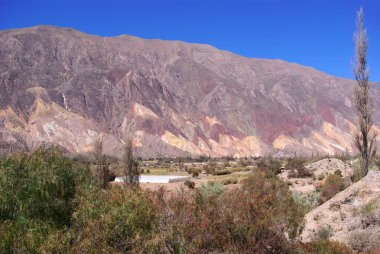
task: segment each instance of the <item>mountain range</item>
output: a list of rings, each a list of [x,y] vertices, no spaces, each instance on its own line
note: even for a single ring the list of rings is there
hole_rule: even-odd
[[[352,136],[355,131],[355,114],[352,103],[354,81],[332,76],[312,68],[279,60],[248,58],[207,45],[193,44],[178,41],[148,40],[126,35],[114,37],[102,37],[86,34],[72,29],[47,26],[0,31],[0,152],[19,149],[30,150],[44,144],[55,144],[74,154],[85,154],[91,152],[93,141],[101,138],[107,154],[118,156],[126,138],[133,137],[133,144],[136,154],[144,157],[167,156],[258,156],[268,154],[286,155],[293,154],[331,154],[355,151]],[[375,131],[379,131],[380,83],[373,83],[371,92],[375,106],[374,115]]]

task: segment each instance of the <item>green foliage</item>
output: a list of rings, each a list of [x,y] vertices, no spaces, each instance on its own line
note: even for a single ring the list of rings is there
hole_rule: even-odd
[[[65,158],[57,149],[50,149],[48,150],[38,150],[29,156],[25,154],[20,154],[7,157],[0,160],[0,221],[11,220],[16,221],[21,219],[26,220],[36,220],[47,221],[58,228],[69,224],[70,218],[73,208],[72,200],[75,194],[75,177],[72,164],[69,159]]]
[[[320,240],[328,240],[331,234],[331,230],[327,227],[321,227],[319,228],[318,229],[317,234],[317,238]]]
[[[43,242],[45,237],[51,232],[66,227],[70,225],[71,215],[75,208],[74,198],[78,181],[83,175],[76,175],[74,171],[74,165],[69,159],[64,157],[58,149],[52,148],[47,150],[43,149],[38,150],[29,155],[25,154],[16,154],[0,159],[0,247],[7,253],[17,252],[24,253],[38,253],[37,249]]]
[[[378,203],[377,200],[371,200],[371,201],[365,204],[360,208],[359,213],[363,216],[368,216],[372,214],[378,207]]]
[[[231,174],[231,171],[229,170],[223,169],[225,170],[216,170],[214,173],[214,175],[219,175],[217,176]]]
[[[321,254],[350,254],[354,252],[351,249],[345,245],[341,243],[328,241],[329,240],[318,240],[313,242],[305,244],[306,245],[302,246],[303,251],[295,252],[296,253],[305,253],[316,254],[314,253]]]
[[[224,185],[236,184],[238,183],[238,179],[236,178],[227,178],[229,179],[225,179],[221,181],[221,184]]]
[[[304,194],[296,192],[293,192],[292,194],[295,201],[298,206],[303,212],[303,214],[305,214],[309,212],[315,208],[319,205],[320,193],[315,191],[316,192],[312,192]]]
[[[321,202],[323,203],[325,202],[334,196],[339,192],[345,189],[345,184],[344,179],[335,174],[329,174],[326,179],[320,190],[321,192]]]
[[[89,169],[66,158],[56,149],[38,150],[30,155],[22,154],[10,156],[0,160],[0,253],[232,253],[293,253],[293,249],[297,248],[304,253],[343,253],[344,247],[327,241],[303,245],[288,240],[284,235],[295,238],[306,209],[299,204],[312,198],[294,198],[285,183],[275,176],[274,170],[259,168],[254,174],[243,181],[241,188],[226,191],[224,186],[220,183],[204,185],[197,190],[184,189],[167,197],[164,189],[152,192],[136,188],[126,188],[117,185],[103,190],[92,177]]]
[[[257,167],[260,168],[267,168],[275,174],[277,174],[276,175],[281,173],[282,164],[281,160],[277,159],[274,159],[274,158],[270,156],[266,158],[262,158],[257,161]]]
[[[314,173],[312,171],[305,167],[305,159],[301,158],[291,158],[287,160],[287,163],[285,169],[290,170],[290,171],[288,174],[289,177],[294,178],[303,178],[314,177]]]
[[[219,196],[224,193],[224,190],[225,188],[223,184],[216,182],[210,182],[207,184],[202,184],[200,188],[199,189],[202,194],[202,195],[207,196]]]
[[[45,247],[45,252],[74,253],[131,253],[143,252],[146,240],[151,238],[157,227],[157,221],[152,199],[150,195],[138,189],[124,188],[120,186],[107,190],[101,190],[94,186],[88,186],[76,200],[79,206],[73,216],[72,226],[62,234],[61,238],[51,237]]]

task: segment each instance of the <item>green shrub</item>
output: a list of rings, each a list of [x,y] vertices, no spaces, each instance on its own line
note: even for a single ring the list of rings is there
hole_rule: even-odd
[[[291,169],[288,174],[288,177],[293,178],[305,178],[314,177],[314,173],[308,169],[304,167],[300,167],[296,169]]]
[[[321,202],[323,203],[325,202],[334,196],[339,192],[345,189],[345,186],[344,179],[335,174],[329,174],[326,179],[320,190],[321,192]]]
[[[238,183],[238,179],[236,178],[227,178],[229,179],[225,179],[221,181],[221,184],[225,185],[236,184]]]
[[[258,168],[267,168],[275,174],[277,174],[276,175],[281,173],[282,164],[280,160],[276,159],[273,158],[273,157],[270,157],[266,158],[262,158],[257,161],[257,163],[256,163]]]
[[[317,239],[320,240],[328,240],[330,238],[331,232],[330,228],[328,227],[320,227],[319,229],[318,227],[317,235]]]
[[[298,206],[303,212],[305,214],[309,212],[315,208],[319,206],[320,193],[315,191],[313,192],[312,192],[304,194],[297,192],[293,192],[292,194],[295,201]]]
[[[76,189],[75,176],[71,161],[63,156],[59,150],[55,149],[44,150],[40,149],[30,155],[20,154],[7,157],[0,160],[0,221],[8,220],[12,220],[16,221],[21,218],[28,220],[39,220],[51,223],[55,226],[61,227],[69,224],[73,206],[72,200],[74,197]]]
[[[184,183],[185,187],[186,186],[190,189],[194,189],[195,187],[195,182],[188,180],[187,179]]]
[[[225,188],[223,184],[216,182],[210,182],[207,184],[202,184],[200,188],[199,189],[201,193],[205,196],[219,196],[222,194],[223,194]]]
[[[377,200],[371,200],[371,201],[365,204],[360,208],[359,213],[363,216],[368,216],[372,214],[378,207],[378,205]]]
[[[220,176],[218,175],[224,175],[231,174],[231,171],[229,170],[218,170],[214,172],[214,175]]]
[[[334,242],[326,240],[318,240],[313,242],[305,244],[300,248],[303,249],[303,252],[294,252],[297,253],[301,253],[320,254],[350,254],[354,252],[350,249],[350,248],[343,244],[342,243]]]
[[[74,198],[81,180],[86,183],[91,182],[91,179],[84,180],[84,178],[91,178],[90,173],[88,169],[78,174],[73,170],[75,166],[70,159],[64,157],[60,151],[54,147],[50,149],[39,149],[31,154],[20,154],[12,155],[0,159],[0,228],[2,229],[0,235],[0,246],[9,253],[37,253],[39,247],[44,241],[47,235],[55,231],[69,226],[72,214],[75,208]]]
[[[119,186],[114,187],[108,190],[101,190],[97,187],[93,186],[89,186],[82,191],[81,195],[77,197],[76,201],[79,207],[74,214],[71,227],[63,232],[59,235],[53,235],[49,237],[49,241],[43,246],[43,250],[48,253],[148,253],[145,247],[147,242],[155,234],[158,224],[155,208],[151,195],[147,192],[142,191],[136,188],[132,189]]]
[[[318,174],[318,180],[320,181],[324,179],[325,177],[325,175],[324,174],[320,174],[319,176]]]

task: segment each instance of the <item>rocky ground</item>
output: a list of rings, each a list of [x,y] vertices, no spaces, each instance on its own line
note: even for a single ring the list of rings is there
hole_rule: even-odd
[[[287,170],[278,175],[285,181],[291,183],[290,189],[296,192],[305,193],[315,191],[317,186],[322,184],[326,178],[328,174],[334,174],[335,171],[339,170],[343,177],[347,178],[353,174],[353,170],[349,163],[335,158],[326,158],[310,164],[307,164],[305,167],[311,171],[315,175],[313,177],[301,178],[290,178],[288,175],[290,171]]]
[[[367,176],[352,185],[306,215],[304,219],[305,223],[303,229],[300,239],[305,242],[309,242],[317,238],[328,238],[336,241],[343,242],[349,245],[354,249],[361,251],[367,251],[380,243],[380,171],[370,171]]]

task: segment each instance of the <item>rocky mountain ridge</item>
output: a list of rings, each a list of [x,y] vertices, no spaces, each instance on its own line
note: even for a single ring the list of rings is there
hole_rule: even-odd
[[[192,44],[176,41],[147,40],[125,35],[114,37],[101,37],[82,33],[72,29],[47,26],[39,26],[30,28],[0,31],[0,149],[32,149],[44,143],[56,144],[73,153],[86,153],[90,151],[93,141],[99,137],[103,137],[106,153],[118,155],[124,139],[133,134],[133,143],[137,153],[146,157],[163,155],[174,156],[198,155],[203,154],[214,156],[256,156],[268,153],[329,154],[353,151],[352,136],[355,129],[355,117],[351,102],[353,81],[331,76],[311,68],[278,60],[250,59],[206,45]],[[375,130],[379,131],[380,119],[377,113],[380,106],[380,86],[375,83],[372,93],[375,100]]]

